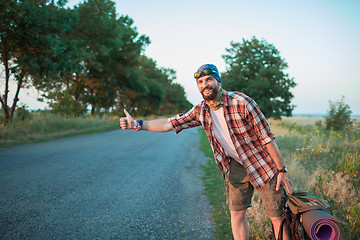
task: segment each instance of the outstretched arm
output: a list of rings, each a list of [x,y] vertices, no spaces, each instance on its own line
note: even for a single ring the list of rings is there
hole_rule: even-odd
[[[165,132],[172,131],[173,129],[172,125],[168,122],[168,119],[162,118],[164,119],[159,119],[143,121],[142,128],[140,129],[155,132]],[[120,125],[122,129],[133,129],[134,127],[134,121],[129,113],[124,108],[124,112],[126,116],[120,119]]]

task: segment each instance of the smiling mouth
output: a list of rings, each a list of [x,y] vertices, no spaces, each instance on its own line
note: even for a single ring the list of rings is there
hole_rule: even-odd
[[[204,90],[203,93],[210,94],[212,91],[213,90],[208,88]]]

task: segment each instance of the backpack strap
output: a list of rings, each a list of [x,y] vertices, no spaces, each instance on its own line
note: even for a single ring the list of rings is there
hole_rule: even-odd
[[[330,211],[330,207],[328,203],[320,197],[312,196],[305,192],[296,192],[289,196],[287,203],[291,210],[294,214],[303,213],[312,210],[324,210],[329,212]]]

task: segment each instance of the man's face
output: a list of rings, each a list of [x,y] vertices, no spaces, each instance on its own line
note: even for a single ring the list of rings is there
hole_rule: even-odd
[[[205,101],[217,100],[218,92],[219,94],[220,86],[221,84],[213,77],[209,75],[207,75],[202,77],[197,80],[197,85],[199,90],[203,97]]]

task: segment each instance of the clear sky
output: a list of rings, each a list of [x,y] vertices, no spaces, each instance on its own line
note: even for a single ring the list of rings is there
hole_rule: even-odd
[[[292,77],[298,85],[292,91],[295,96],[292,102],[296,107],[293,113],[297,114],[316,113],[325,114],[329,107],[329,100],[336,101],[345,95],[345,102],[349,104],[354,114],[360,115],[360,0],[311,0],[295,1],[281,0],[271,1],[259,0],[255,1],[233,0],[212,1],[196,0],[171,1],[167,0],[147,0],[128,1],[116,0],[116,8],[119,15],[127,15],[133,19],[139,33],[150,37],[151,43],[146,49],[145,54],[157,62],[158,67],[173,68],[177,73],[177,82],[184,86],[187,97],[193,104],[199,103],[202,99],[195,84],[193,74],[199,66],[205,63],[212,63],[218,66],[220,72],[224,72],[226,67],[222,56],[230,46],[231,41],[240,42],[244,39],[250,39],[254,36],[259,39],[264,39],[276,47],[289,66],[287,73]],[[36,91],[32,90],[30,94],[22,94],[26,104],[32,108],[37,106],[34,102]],[[67,6],[71,7],[81,2],[80,0],[70,0]]]

